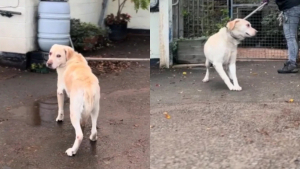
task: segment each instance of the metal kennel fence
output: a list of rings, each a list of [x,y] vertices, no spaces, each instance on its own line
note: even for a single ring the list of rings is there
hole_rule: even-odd
[[[173,8],[173,24],[174,26],[173,35],[175,39],[180,38],[186,38],[207,37],[217,32],[220,28],[225,26],[230,19],[243,18],[257,8],[260,4],[261,0],[181,0],[178,6]],[[284,38],[282,26],[280,26],[277,18],[280,12],[278,9],[276,4],[272,1],[260,11],[259,11],[247,19],[258,32],[257,36],[252,38],[248,38],[239,45],[238,53],[238,57],[240,60],[271,59],[271,60],[278,59],[287,59],[287,48],[285,38]]]

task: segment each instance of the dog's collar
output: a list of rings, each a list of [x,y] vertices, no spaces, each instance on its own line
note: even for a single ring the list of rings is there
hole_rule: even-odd
[[[225,26],[227,30],[232,38],[238,41],[241,41],[241,39],[240,39],[233,34],[232,31],[229,30],[227,26]]]

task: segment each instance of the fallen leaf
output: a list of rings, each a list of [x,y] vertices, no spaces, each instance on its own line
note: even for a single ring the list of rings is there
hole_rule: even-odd
[[[172,117],[167,113],[169,112],[165,112],[163,113],[165,116],[165,118],[170,119]]]
[[[294,99],[291,99],[287,102],[292,103],[294,102]]]
[[[184,72],[183,71],[183,75],[186,75],[188,73]]]

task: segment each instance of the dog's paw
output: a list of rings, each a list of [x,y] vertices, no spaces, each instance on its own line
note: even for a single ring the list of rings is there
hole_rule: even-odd
[[[235,91],[241,91],[242,89],[242,87],[238,86],[232,86],[230,89],[230,90]]]
[[[91,141],[97,141],[97,134],[91,134],[89,138]]]
[[[209,81],[209,79],[207,78],[205,78],[201,81],[205,83]]]
[[[56,119],[56,122],[62,122],[64,119],[64,113],[59,113]]]
[[[68,148],[70,149],[67,149],[65,153],[69,156],[72,156],[76,154],[76,153],[72,148]]]

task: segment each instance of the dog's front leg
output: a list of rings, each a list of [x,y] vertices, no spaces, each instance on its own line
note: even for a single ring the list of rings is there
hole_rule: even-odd
[[[59,74],[58,72],[57,86],[57,93],[58,109],[58,115],[56,119],[57,122],[62,122],[64,119],[64,92],[63,94],[64,89],[63,80],[62,72],[60,72]],[[58,71],[59,73],[59,70],[57,70]]]
[[[225,83],[229,89],[230,90],[234,90],[234,87],[229,78],[224,70],[222,63],[214,63],[214,66],[216,70]]]
[[[56,119],[57,122],[60,122],[64,120],[64,96],[63,89],[62,87],[58,87],[57,91],[57,95],[58,109],[58,115]]]
[[[229,72],[231,77],[233,81],[234,89],[235,90],[239,91],[242,90],[242,87],[239,86],[236,74],[236,64],[234,63],[230,63],[229,68]]]

